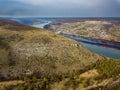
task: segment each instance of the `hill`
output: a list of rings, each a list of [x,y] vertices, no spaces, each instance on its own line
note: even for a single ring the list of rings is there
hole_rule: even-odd
[[[118,20],[80,20],[82,21],[67,22],[59,23],[58,25],[57,21],[54,23],[48,26],[45,27],[48,28],[52,30],[54,30],[54,32],[60,32],[66,34],[70,34],[84,37],[89,38],[98,39],[105,40],[113,42],[120,42],[119,37],[120,39],[120,21]]]
[[[30,75],[35,74],[39,74],[40,77],[53,75],[54,74],[59,74],[57,75],[71,73],[74,71],[80,70],[81,69],[97,61],[102,59],[104,58],[100,56],[91,52],[86,49],[85,49],[77,42],[67,38],[60,36],[54,34],[48,31],[42,29],[38,29],[19,24],[11,21],[0,21],[2,23],[0,27],[0,65],[1,77],[7,79],[22,78],[22,76]]]
[[[88,50],[82,47],[78,42],[71,39],[66,38],[62,36],[57,35],[44,29],[40,29],[27,26],[18,23],[13,21],[0,21],[0,90],[59,90],[92,90],[90,89],[95,90],[102,87],[104,88],[105,87],[109,89],[113,84],[113,90],[116,86],[117,84],[118,90],[119,90],[119,86],[117,80],[119,80],[120,68],[119,66],[120,64],[119,60],[108,60],[107,58],[103,57],[91,52]]]

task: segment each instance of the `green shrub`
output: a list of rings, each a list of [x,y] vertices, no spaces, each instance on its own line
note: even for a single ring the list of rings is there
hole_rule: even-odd
[[[65,87],[68,87],[66,88],[71,87],[74,89],[77,88],[77,87],[79,83],[79,82],[80,81],[76,80],[76,76],[74,75],[70,75],[68,78],[67,82],[65,83]]]
[[[88,87],[90,84],[90,79],[83,79],[82,82],[83,87]]]
[[[27,77],[24,77],[24,81],[27,83],[30,83],[31,81],[31,79]]]
[[[37,77],[35,76],[33,76],[32,79],[33,82],[37,82]]]
[[[104,61],[100,61],[96,63],[93,67],[93,68],[97,69],[100,75],[97,77],[96,78],[96,79],[100,79],[111,78],[116,78],[120,73],[120,60],[102,60]]]

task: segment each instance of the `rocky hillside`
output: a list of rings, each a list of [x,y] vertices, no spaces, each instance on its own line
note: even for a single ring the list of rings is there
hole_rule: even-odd
[[[95,39],[99,39],[111,41],[120,42],[120,21],[118,20],[110,20],[112,21],[108,20],[83,20],[83,21],[67,23],[67,22],[60,24],[55,23],[50,25],[49,24],[49,29],[53,30],[57,33],[71,34],[74,35],[85,37],[93,38]]]
[[[107,58],[103,57],[91,52],[84,48],[79,43],[75,41],[55,34],[46,30],[30,27],[11,21],[0,21],[0,90],[97,90],[101,88],[103,90],[115,90],[113,89],[119,90],[120,76],[120,60],[108,60]]]
[[[86,49],[85,49],[77,42],[73,40],[60,36],[54,34],[48,31],[40,29],[38,29],[26,26],[10,21],[0,21],[0,76],[1,80],[4,79],[8,79],[23,78],[23,76],[32,76],[30,75],[36,74],[40,77],[48,76],[48,77],[54,74],[55,75],[59,75],[64,74],[71,73],[74,71],[78,71],[86,66],[90,65],[90,64],[102,59],[104,58],[100,56],[91,52]]]

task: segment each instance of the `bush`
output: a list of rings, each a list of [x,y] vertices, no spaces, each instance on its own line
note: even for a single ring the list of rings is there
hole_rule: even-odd
[[[31,79],[27,77],[24,77],[24,81],[27,83],[30,83],[31,81]]]
[[[97,69],[100,75],[97,77],[95,78],[99,79],[112,78],[116,78],[120,73],[120,61],[118,60],[102,60],[104,61],[100,61],[96,63],[93,67],[95,69]]]
[[[82,82],[83,87],[88,87],[90,84],[90,79],[83,79]]]
[[[68,80],[65,84],[66,87],[72,87],[73,89],[77,88],[78,84],[80,83],[78,82],[80,81],[76,80],[76,76],[74,75],[70,75],[72,76],[68,77]]]

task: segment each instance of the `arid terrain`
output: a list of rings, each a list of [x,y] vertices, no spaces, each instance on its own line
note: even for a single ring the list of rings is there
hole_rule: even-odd
[[[59,23],[56,22],[47,26],[46,28],[47,28],[54,31],[54,32],[58,33],[69,34],[83,37],[95,39],[105,40],[113,42],[120,42],[120,21],[118,20],[80,20],[82,21],[78,21],[74,22],[76,21],[70,22],[69,21],[67,22],[68,21],[64,22],[66,21],[62,22],[62,21]]]
[[[119,84],[120,86],[120,60],[116,60],[107,58],[94,53],[86,49],[78,42],[71,39],[60,36],[44,29],[35,28],[28,26],[23,25],[18,23],[19,22],[2,20],[0,22],[0,90],[99,90],[100,87],[103,90],[118,90],[120,89]],[[73,27],[72,24],[66,23],[65,23],[59,27],[55,25],[52,25],[52,28],[58,31],[62,29],[62,33],[66,33],[73,34],[72,29],[73,28],[77,27],[75,35],[80,35],[82,34],[78,34],[77,30],[84,30],[81,28],[82,29],[79,28],[85,25],[86,26],[85,22],[80,22],[76,23],[73,23]],[[108,40],[113,40],[119,42],[119,25],[117,28],[115,25],[116,31],[114,36],[109,39],[110,38],[103,37],[99,34],[99,30],[95,31],[96,33],[96,38],[98,38]],[[89,25],[94,25],[94,23],[98,23],[94,27],[94,31],[100,24],[101,30],[102,28],[101,23],[104,24],[111,24],[107,22],[95,21],[87,21],[88,25],[88,27],[87,32],[91,31],[91,33],[93,29],[91,29]],[[89,37],[87,36],[94,38],[93,34],[88,34],[88,33],[83,36],[85,37]],[[104,30],[100,32],[105,32]],[[108,34],[108,36],[110,35],[112,34]]]

